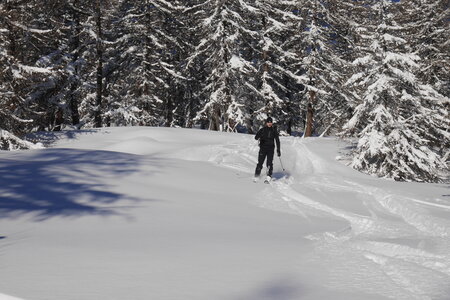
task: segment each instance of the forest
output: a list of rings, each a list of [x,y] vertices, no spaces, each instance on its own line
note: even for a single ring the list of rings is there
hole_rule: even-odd
[[[351,0],[82,0],[0,0],[0,150],[32,149],[34,143],[28,137],[31,132],[72,130],[117,126],[157,126],[194,128],[254,134],[268,116],[274,117],[281,133],[286,135],[319,136],[337,136],[350,140],[353,146],[351,167],[366,173],[402,181],[445,182],[449,180],[450,128],[450,76],[448,0]]]

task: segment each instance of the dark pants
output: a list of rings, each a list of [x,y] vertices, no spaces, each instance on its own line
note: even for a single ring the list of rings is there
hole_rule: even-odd
[[[261,147],[259,151],[258,158],[258,163],[256,167],[255,174],[255,176],[260,176],[262,168],[263,168],[263,164],[266,158],[267,158],[266,164],[268,168],[267,176],[272,176],[273,168],[274,147],[269,148],[265,148]]]

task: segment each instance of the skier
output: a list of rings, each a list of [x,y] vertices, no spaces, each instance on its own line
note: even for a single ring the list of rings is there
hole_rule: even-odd
[[[268,168],[267,175],[265,182],[267,183],[271,180],[272,176],[273,168],[273,159],[274,155],[275,143],[277,147],[277,154],[280,158],[281,154],[279,135],[275,126],[273,126],[273,121],[271,117],[267,117],[265,126],[258,131],[255,137],[256,140],[259,140],[259,144],[260,148],[258,156],[258,163],[256,167],[254,180],[255,182],[259,179],[263,165],[265,159],[267,159],[266,164]]]

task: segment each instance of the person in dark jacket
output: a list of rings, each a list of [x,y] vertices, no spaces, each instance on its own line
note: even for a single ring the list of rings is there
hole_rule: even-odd
[[[258,178],[260,176],[264,161],[267,159],[266,164],[268,169],[267,176],[269,181],[271,177],[273,170],[273,161],[275,146],[276,144],[277,150],[277,155],[281,157],[280,142],[279,135],[275,126],[273,126],[273,121],[271,117],[267,117],[265,126],[258,131],[255,137],[256,140],[259,140],[259,144],[260,148],[258,156],[258,163],[256,167],[255,174],[255,178]]]

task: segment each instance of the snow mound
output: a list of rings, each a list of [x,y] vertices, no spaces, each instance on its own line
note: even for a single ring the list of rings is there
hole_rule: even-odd
[[[146,136],[138,136],[115,143],[103,148],[102,150],[120,152],[139,155],[149,155],[163,150],[166,148],[164,144],[153,138]]]

